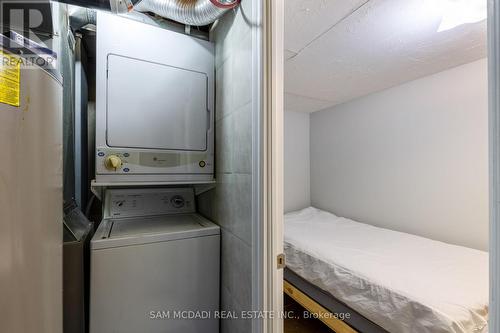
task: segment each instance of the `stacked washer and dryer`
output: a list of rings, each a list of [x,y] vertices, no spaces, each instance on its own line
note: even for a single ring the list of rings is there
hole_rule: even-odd
[[[90,333],[219,332],[219,322],[213,315],[219,308],[220,231],[218,226],[196,214],[193,184],[213,183],[214,169],[214,45],[207,41],[114,15],[99,12],[97,19],[96,178],[94,185],[104,188],[104,216],[91,242]],[[193,313],[213,314],[203,320],[192,318]]]

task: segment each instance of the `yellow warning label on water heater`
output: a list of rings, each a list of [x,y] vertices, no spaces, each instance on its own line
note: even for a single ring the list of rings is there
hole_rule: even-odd
[[[20,106],[20,70],[21,62],[19,58],[15,56],[6,53],[0,50],[0,103],[3,103],[18,107]]]

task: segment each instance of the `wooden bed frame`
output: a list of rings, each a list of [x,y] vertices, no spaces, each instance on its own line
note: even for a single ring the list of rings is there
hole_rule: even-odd
[[[284,292],[293,299],[299,304],[303,307],[310,312],[314,314],[319,315],[319,319],[325,324],[332,330],[337,333],[359,333],[343,321],[332,316],[330,311],[329,311],[309,297],[287,281],[285,279],[283,286]]]
[[[285,294],[289,296],[308,311],[313,314],[333,331],[337,333],[390,333],[358,313],[326,292],[302,278],[287,268],[285,268],[283,290]],[[334,315],[339,313],[349,314],[349,318],[343,320]]]

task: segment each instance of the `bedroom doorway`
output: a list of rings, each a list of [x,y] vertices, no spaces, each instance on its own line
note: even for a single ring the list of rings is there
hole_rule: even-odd
[[[284,313],[298,305],[316,315],[305,320],[319,320],[329,330],[340,332],[390,332],[401,330],[376,313],[368,313],[361,306],[343,307],[358,291],[345,289],[338,277],[343,274],[352,274],[357,269],[381,279],[390,274],[377,272],[377,267],[345,269],[352,262],[362,264],[358,257],[322,245],[339,241],[347,248],[382,238],[380,253],[396,251],[385,245],[392,243],[409,245],[407,249],[399,248],[401,263],[408,263],[408,258],[422,242],[434,250],[427,254],[420,252],[417,257],[460,257],[462,265],[451,265],[455,271],[433,278],[429,276],[429,285],[449,274],[465,277],[469,267],[481,275],[480,287],[471,287],[462,297],[484,305],[471,310],[483,319],[478,322],[461,324],[468,329],[498,331],[499,307],[493,300],[500,297],[498,285],[500,241],[498,201],[500,190],[496,184],[500,178],[500,87],[500,50],[496,42],[500,37],[500,1],[437,1],[413,0],[408,2],[367,0],[344,2],[319,2],[287,1],[284,8],[284,119],[282,125],[275,123],[275,134],[283,130],[283,211],[287,214],[284,220],[276,216],[272,248],[279,249],[284,244],[280,233],[284,228],[286,263]],[[344,290],[341,299],[329,297],[328,287]],[[302,324],[284,319],[284,332],[293,332],[293,326]],[[432,271],[432,262],[415,260],[422,268]],[[322,278],[337,279],[338,284],[321,283]],[[445,325],[440,318],[431,318],[435,326]],[[282,280],[279,274],[273,276],[277,287]],[[343,259],[329,257],[324,254],[333,252]],[[355,235],[365,234],[366,239],[349,234],[355,228]],[[338,274],[328,275],[327,270],[337,270]],[[371,259],[367,259],[367,267],[376,263]],[[395,296],[389,289],[384,297]],[[396,275],[390,284],[398,284]],[[338,318],[349,313],[350,319]],[[319,258],[309,253],[320,253]]]

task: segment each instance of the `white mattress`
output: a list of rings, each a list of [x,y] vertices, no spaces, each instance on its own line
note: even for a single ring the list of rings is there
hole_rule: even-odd
[[[390,332],[396,333],[417,332],[449,332],[486,333],[488,313],[488,256],[486,252],[444,243],[408,234],[375,227],[350,220],[311,207],[303,210],[285,215],[285,248],[287,267],[316,286],[328,292],[364,316]]]

